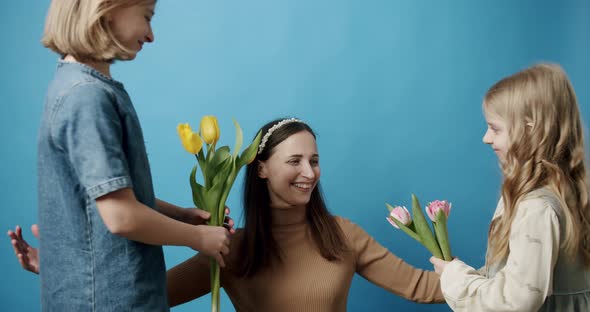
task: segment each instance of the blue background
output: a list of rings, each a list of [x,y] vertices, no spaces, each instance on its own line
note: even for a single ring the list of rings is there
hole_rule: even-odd
[[[590,120],[590,1],[479,1],[307,0],[199,1],[159,1],[154,21],[155,43],[146,46],[134,62],[119,62],[112,68],[113,76],[126,84],[142,121],[158,197],[186,207],[192,205],[187,177],[194,161],[179,145],[175,127],[179,122],[189,122],[196,128],[202,115],[211,114],[219,117],[223,143],[233,144],[234,132],[230,117],[237,117],[249,140],[266,121],[283,116],[296,116],[305,120],[317,131],[322,167],[322,183],[331,212],[352,219],[391,251],[420,268],[431,269],[426,250],[387,223],[384,203],[410,205],[410,193],[416,193],[424,202],[446,198],[454,204],[449,227],[454,254],[476,267],[483,264],[488,225],[497,201],[501,178],[494,153],[480,141],[486,127],[480,102],[487,89],[500,78],[540,61],[560,62],[568,73],[576,90],[585,123]],[[48,2],[26,0],[3,3],[0,12],[1,109],[0,198],[0,228],[7,230],[17,224],[24,225],[30,239],[29,225],[36,222],[36,138],[45,90],[54,70],[57,56],[39,44]],[[0,310],[34,311],[39,309],[38,277],[20,269],[6,237],[0,245]],[[349,310],[448,311],[445,305],[417,305],[395,296],[358,277],[353,281],[348,304]],[[194,253],[186,247],[165,247],[167,266],[179,263]],[[228,200],[235,219],[241,219],[240,178]],[[209,295],[174,310],[179,311],[208,310]],[[222,303],[223,310],[232,310],[227,298]]]

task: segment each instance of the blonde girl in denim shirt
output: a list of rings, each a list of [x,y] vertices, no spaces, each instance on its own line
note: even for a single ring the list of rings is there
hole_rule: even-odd
[[[42,44],[61,55],[54,77],[48,88],[39,134],[38,151],[38,194],[40,230],[44,233],[40,240],[41,302],[43,311],[168,311],[165,267],[161,245],[181,245],[191,247],[217,259],[223,267],[223,255],[228,253],[229,233],[225,228],[200,225],[208,215],[197,209],[183,209],[155,198],[149,164],[139,121],[124,85],[111,77],[110,67],[114,60],[133,60],[144,44],[155,40],[150,23],[154,13],[155,0],[52,0],[47,17]]]
[[[482,141],[491,146],[498,156],[504,177],[500,199],[490,227],[486,265],[479,271],[457,259],[449,262],[431,258],[437,272],[441,274],[441,288],[449,306],[456,311],[590,311],[590,195],[584,159],[583,128],[575,93],[564,71],[558,65],[540,64],[519,72],[496,83],[487,93],[483,105],[488,129]]]

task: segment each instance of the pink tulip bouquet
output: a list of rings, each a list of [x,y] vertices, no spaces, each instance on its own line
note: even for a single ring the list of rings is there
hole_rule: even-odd
[[[434,231],[430,228],[422,211],[417,197],[412,193],[412,209],[413,217],[405,206],[392,206],[386,203],[389,213],[387,219],[393,227],[400,229],[427,248],[434,257],[448,261],[452,260],[447,228],[447,219],[451,210],[452,204],[446,201],[436,200],[428,204],[425,208],[427,214],[433,224]]]

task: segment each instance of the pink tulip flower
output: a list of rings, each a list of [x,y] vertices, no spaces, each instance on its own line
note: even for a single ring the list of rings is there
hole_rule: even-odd
[[[425,209],[431,221],[436,222],[436,215],[441,212],[441,211],[445,213],[446,217],[448,218],[452,206],[453,205],[445,200],[441,201],[439,200],[435,200],[427,205]]]
[[[412,223],[412,219],[410,214],[406,207],[402,206],[397,206],[395,207],[394,207],[387,219],[390,224],[396,228],[400,229],[399,228],[392,220],[392,218],[394,218],[406,226]]]

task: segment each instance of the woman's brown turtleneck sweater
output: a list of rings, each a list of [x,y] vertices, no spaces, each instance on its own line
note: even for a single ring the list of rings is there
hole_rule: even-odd
[[[234,274],[232,269],[240,260],[236,243],[240,241],[240,231],[233,236],[229,254],[226,258],[226,268],[221,270],[221,285],[225,290],[237,311],[275,312],[281,311],[346,311],[348,293],[354,273],[358,273],[371,282],[391,292],[409,300],[425,303],[444,302],[439,283],[439,277],[433,272],[416,269],[391,253],[379,244],[362,229],[348,220],[340,217],[336,217],[349,248],[340,261],[329,261],[322,257],[311,238],[305,218],[305,209],[295,209],[273,210],[273,235],[281,250],[282,261],[260,270],[254,277],[242,278]],[[207,256],[198,254],[168,271],[168,293],[170,306],[174,306],[194,299],[210,292],[209,260]]]

